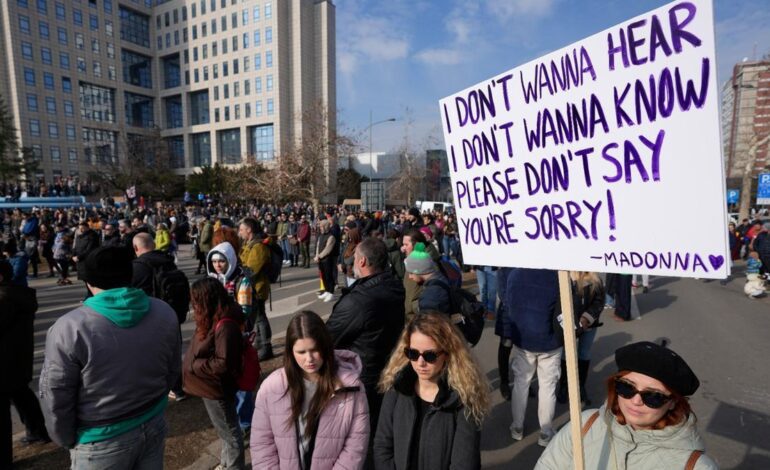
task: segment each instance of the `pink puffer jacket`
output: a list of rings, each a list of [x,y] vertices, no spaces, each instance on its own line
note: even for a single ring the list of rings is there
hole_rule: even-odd
[[[367,451],[370,431],[367,400],[365,390],[359,379],[362,366],[359,357],[350,351],[337,350],[334,355],[338,365],[338,376],[344,388],[358,388],[354,391],[341,391],[334,396],[320,417],[310,470],[354,470],[362,468]],[[287,428],[286,424],[291,414],[291,398],[287,392],[287,381],[285,371],[281,368],[270,375],[262,384],[257,394],[251,429],[250,447],[252,468],[262,470],[296,470],[301,468],[295,425]]]

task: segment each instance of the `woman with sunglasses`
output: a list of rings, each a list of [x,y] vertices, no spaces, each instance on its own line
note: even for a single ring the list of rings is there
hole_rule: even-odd
[[[369,439],[369,416],[365,390],[359,379],[363,364],[354,352],[333,349],[333,343],[322,319],[313,311],[301,311],[292,318],[287,329],[283,368],[272,373],[262,384],[257,395],[250,441],[251,462],[254,469],[294,469],[307,470],[362,469],[365,460]]]
[[[696,427],[696,419],[687,398],[699,388],[699,381],[685,361],[672,350],[650,342],[639,342],[619,348],[614,354],[619,371],[608,379],[608,400],[599,410],[585,410],[582,415],[582,431],[585,456],[585,469],[672,470],[709,470],[718,468],[714,461],[704,454],[704,445]],[[550,443],[536,465],[535,470],[560,470],[572,466],[572,441],[569,425],[562,428]]]
[[[488,383],[472,356],[463,336],[444,314],[432,312],[416,315],[405,329],[381,377],[380,390],[385,394],[374,442],[375,470],[438,470],[455,469],[472,470],[480,468],[480,426],[488,408]]]

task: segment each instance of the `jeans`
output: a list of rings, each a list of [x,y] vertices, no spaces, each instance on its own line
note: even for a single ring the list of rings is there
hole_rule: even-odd
[[[250,430],[255,404],[254,392],[241,391],[239,390],[236,394],[236,414],[237,412],[240,427],[243,431]]]
[[[513,389],[511,402],[513,419],[512,429],[523,429],[525,415],[528,397],[529,386],[536,371],[538,378],[538,416],[541,432],[550,435],[555,434],[552,422],[554,417],[556,401],[556,392],[561,372],[560,362],[563,352],[563,347],[547,352],[532,352],[521,349],[514,345],[512,367],[513,377]]]
[[[458,251],[458,242],[456,237],[444,236],[442,240],[443,250],[443,254],[450,258],[452,254],[457,258],[459,256]]]
[[[492,267],[486,266],[479,267],[475,270],[480,292],[480,302],[485,305],[487,311],[494,312],[496,311],[497,292],[497,270],[493,271]]]
[[[283,252],[283,260],[285,261],[289,261],[290,259],[290,244],[287,238],[282,240],[280,240],[280,246]]]
[[[120,470],[125,469],[146,470],[163,469],[164,446],[167,429],[164,415],[160,414],[138,427],[116,437],[103,441],[85,444],[79,444],[70,450],[71,470]]]
[[[585,330],[577,340],[577,347],[578,359],[588,361],[591,359],[590,351],[591,353],[591,348],[598,330],[595,328],[590,328]]]
[[[222,441],[222,449],[220,459],[220,464],[226,469],[234,468],[246,470],[245,461],[243,436],[236,412],[235,401],[235,396],[219,400],[214,400],[203,398],[204,405],[211,421],[218,435]]]

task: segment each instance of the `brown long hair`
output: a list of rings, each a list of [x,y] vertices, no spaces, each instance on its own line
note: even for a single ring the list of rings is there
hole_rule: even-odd
[[[693,413],[687,398],[673,390],[669,389],[670,394],[675,404],[673,408],[666,413],[661,419],[652,426],[654,430],[661,430],[668,426],[678,425],[688,419]],[[615,389],[615,381],[629,374],[632,371],[621,371],[608,378],[607,383],[607,409],[611,410],[617,422],[622,425],[627,425],[626,420],[619,408],[618,401],[618,396]]]
[[[356,247],[361,243],[362,238],[360,232],[358,228],[354,228],[349,230],[348,235],[348,242],[343,257],[348,258],[354,255]]]
[[[286,423],[287,429],[291,428],[301,415],[305,392],[303,380],[304,372],[294,359],[293,352],[293,347],[298,339],[311,339],[315,341],[317,350],[321,353],[323,363],[319,369],[319,378],[316,391],[310,403],[306,417],[305,437],[309,438],[315,434],[321,414],[333,396],[337,382],[336,376],[337,366],[335,360],[333,342],[323,321],[314,311],[299,311],[291,320],[287,329],[284,356],[284,369],[286,374],[288,386],[286,392],[291,396],[291,414]]]
[[[237,256],[240,252],[241,242],[235,229],[223,225],[219,228],[213,232],[212,242],[212,246],[216,246],[223,242],[229,242],[233,247]]]
[[[193,283],[190,293],[192,307],[196,324],[196,334],[201,341],[206,337],[213,325],[226,315],[231,307],[232,301],[223,285],[215,279],[206,277]]]

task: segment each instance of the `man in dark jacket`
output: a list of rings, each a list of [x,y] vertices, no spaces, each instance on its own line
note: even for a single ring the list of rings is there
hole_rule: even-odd
[[[538,416],[541,430],[538,444],[545,448],[555,433],[552,423],[556,401],[556,390],[560,376],[560,363],[563,351],[562,338],[554,328],[554,317],[560,309],[558,276],[556,272],[548,270],[516,268],[511,270],[508,276],[504,302],[512,325],[513,358],[512,367],[514,382],[512,397],[513,422],[511,426],[511,435],[514,440],[521,440],[523,436],[524,418],[526,409],[530,383],[536,371],[538,378]]]
[[[38,307],[35,290],[24,286],[11,285],[12,268],[8,260],[0,260],[0,354],[3,359],[0,363],[0,376],[4,382],[0,390],[0,468],[12,468],[12,434],[10,404],[14,404],[26,428],[26,436],[21,440],[25,443],[46,442],[50,441],[45,428],[44,419],[37,399],[28,385],[32,378],[34,338],[34,315]]]
[[[139,233],[133,239],[133,248],[137,258],[133,260],[133,267],[132,286],[143,290],[148,296],[154,296],[154,275],[156,270],[165,267],[172,269],[176,267],[173,257],[163,252],[155,250],[155,243],[149,234],[145,233]]]
[[[90,228],[87,221],[84,218],[79,225],[79,232],[74,244],[72,261],[78,264],[77,265],[78,279],[83,279],[82,269],[81,268],[86,257],[99,246],[99,237],[97,233]]]
[[[386,247],[382,241],[373,236],[362,241],[355,250],[353,271],[357,280],[349,289],[343,289],[343,295],[334,306],[332,313],[327,322],[327,327],[334,341],[335,349],[348,349],[358,354],[362,361],[363,369],[360,378],[366,389],[370,415],[371,429],[375,429],[382,399],[376,388],[380,373],[384,368],[397,341],[404,327],[404,290],[398,279],[394,278],[387,268],[388,259]]]
[[[102,230],[102,246],[122,246],[121,236],[116,229],[116,222],[109,221],[104,223]]]

